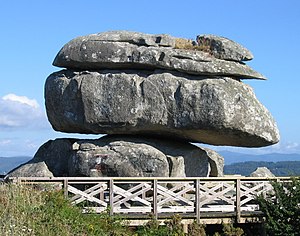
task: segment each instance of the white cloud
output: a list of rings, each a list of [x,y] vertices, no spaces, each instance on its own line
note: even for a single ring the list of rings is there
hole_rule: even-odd
[[[300,143],[296,142],[288,142],[282,141],[277,144],[264,149],[269,149],[270,151],[284,153],[300,153]]]
[[[3,139],[1,140],[0,141],[0,147],[5,146],[11,143],[13,141],[9,139]]]
[[[26,96],[20,96],[13,94],[8,94],[2,97],[3,100],[17,102],[22,104],[26,104],[32,107],[37,108],[39,107],[39,105],[36,100],[27,98]]]
[[[13,94],[8,94],[0,98],[0,130],[9,129],[23,128],[38,129],[42,128],[49,127],[45,113],[38,104],[36,100],[27,98],[26,96],[20,96]]]

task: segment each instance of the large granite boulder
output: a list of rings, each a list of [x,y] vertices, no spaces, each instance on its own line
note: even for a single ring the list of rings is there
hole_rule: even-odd
[[[68,173],[68,166],[69,158],[72,154],[72,150],[71,147],[73,143],[77,139],[70,139],[60,138],[53,141],[51,140],[43,144],[38,150],[35,155],[33,159],[35,163],[40,162],[45,162],[49,169],[53,174],[55,176],[67,176],[66,173]]]
[[[201,51],[207,52],[213,54],[214,57],[219,59],[235,61],[245,61],[253,59],[253,55],[250,51],[241,45],[227,38],[214,35],[200,35],[196,37],[196,41],[191,40],[187,39],[174,37],[166,34],[149,34],[137,32],[127,31],[109,31],[107,32],[103,32],[96,34],[92,34],[74,39],[74,41],[93,41],[116,42],[124,42],[139,46],[154,47],[170,47],[174,49],[185,49]]]
[[[54,129],[58,131],[73,133],[110,134],[142,134],[162,136],[215,145],[225,145],[251,147],[258,147],[270,145],[278,142],[279,136],[277,127],[270,113],[256,98],[251,88],[243,83],[227,77],[221,77],[211,78],[195,76],[189,76],[185,74],[160,71],[149,72],[145,71],[119,71],[113,70],[76,72],[68,70],[64,70],[51,74],[47,79],[45,87],[45,99],[48,118]]]
[[[235,60],[250,60],[253,56],[248,50],[236,43],[225,38],[208,36],[205,42],[209,42],[211,46],[208,49],[200,36],[198,37],[199,45],[195,42],[194,45],[191,40],[176,38],[166,35],[153,35],[131,32],[114,31],[100,34],[95,34],[79,37],[72,40],[63,47],[57,55],[53,63],[55,66],[82,70],[115,69],[146,69],[150,70],[159,69],[174,70],[190,74],[210,76],[227,76],[234,77],[238,79],[266,79],[265,77],[240,61],[232,61]]]
[[[219,173],[211,170],[215,168],[214,165],[211,169],[211,159],[209,153],[205,150],[192,144],[159,139],[130,136],[106,136],[95,140],[88,139],[84,140],[68,139],[61,139],[51,140],[41,146],[32,160],[9,173],[8,176],[82,176],[102,177],[104,176],[119,177],[196,177],[219,176],[223,175],[222,166]],[[45,170],[43,174],[40,170],[42,166]],[[219,161],[224,158],[218,156]]]
[[[71,156],[69,163],[69,176],[86,176],[101,177],[105,176],[124,177],[151,177],[156,176],[165,177],[169,177],[169,168],[168,161],[164,153],[150,145],[148,145],[144,142],[142,142],[138,139],[133,140],[123,139],[102,139],[98,140],[81,140],[74,143],[72,147],[74,151],[74,155]]]
[[[250,174],[250,177],[275,177],[275,175],[266,167],[258,167],[255,171]]]
[[[69,158],[72,154],[71,146],[76,139],[65,139],[57,139],[54,141],[50,140],[42,145],[35,154],[33,159],[22,165],[10,171],[7,176],[10,177],[44,177],[63,176],[67,176],[68,172],[68,166]]]
[[[210,176],[213,176],[220,177],[224,176],[224,158],[219,154],[215,151],[207,148],[201,147],[201,149],[205,151],[207,155],[208,157],[209,155],[209,161],[211,170],[210,171]]]
[[[10,177],[52,177],[54,176],[52,172],[49,169],[47,165],[44,161],[35,161],[34,159],[10,171],[5,178]]]

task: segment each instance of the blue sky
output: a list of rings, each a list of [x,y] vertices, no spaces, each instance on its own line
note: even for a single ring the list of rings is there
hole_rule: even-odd
[[[56,54],[65,43],[78,36],[112,30],[128,30],[149,33],[166,33],[175,36],[193,39],[200,34],[214,34],[226,37],[240,43],[252,51],[255,59],[247,64],[268,77],[268,81],[260,81],[256,80],[244,81],[252,86],[258,98],[271,112],[278,124],[281,135],[281,140],[279,144],[266,148],[250,149],[233,148],[229,150],[254,153],[269,152],[294,153],[300,153],[300,126],[298,121],[300,116],[299,104],[300,100],[300,80],[298,72],[300,65],[300,0],[283,1],[275,0],[266,0],[236,1],[232,0],[196,1],[163,1],[159,0],[145,1],[141,0],[125,1],[107,1],[51,0],[45,1],[35,0],[21,1],[11,0],[1,2],[0,15],[0,27],[1,31],[0,44],[0,61],[1,65],[0,84],[0,156],[33,155],[41,144],[50,139],[54,139],[58,137],[88,137],[75,134],[69,135],[52,131],[45,115],[44,100],[43,96],[45,80],[49,74],[60,69],[52,66],[52,62]],[[217,147],[216,150],[227,149],[223,147]]]

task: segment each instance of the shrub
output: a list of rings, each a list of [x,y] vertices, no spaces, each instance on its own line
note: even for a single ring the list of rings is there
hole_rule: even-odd
[[[222,232],[216,232],[212,235],[215,236],[240,236],[245,235],[243,229],[239,227],[235,227],[232,223],[226,223],[228,224],[223,223],[222,226]]]
[[[244,233],[243,229],[238,227],[234,227],[233,224],[223,224],[223,232],[225,236],[240,236],[244,235]]]
[[[292,181],[286,182],[271,182],[274,189],[274,193],[275,197],[271,198],[271,196],[261,196],[258,198],[260,209],[265,213],[266,217],[266,229],[268,235],[287,235],[291,236],[295,235],[299,235],[300,229],[300,178],[293,178]]]
[[[159,225],[159,222],[152,216],[150,221],[142,227],[139,227],[139,228],[136,232],[137,235],[142,236],[185,236],[181,222],[181,217],[177,214],[176,214],[169,220],[164,221],[165,225]]]
[[[202,224],[198,224],[195,220],[191,225],[189,225],[188,231],[188,235],[191,236],[206,236],[205,227],[206,226]]]

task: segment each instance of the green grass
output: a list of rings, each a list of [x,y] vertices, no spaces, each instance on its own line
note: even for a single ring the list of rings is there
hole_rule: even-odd
[[[183,236],[187,235],[192,236],[202,236],[206,235],[204,226],[195,223],[190,225],[188,234],[184,233],[180,215],[174,215],[171,219],[164,221],[165,225],[161,225],[154,219],[150,220],[146,225],[133,229],[126,225],[126,220],[116,216],[111,217],[107,211],[100,214],[91,213],[83,214],[80,207],[71,205],[69,201],[64,198],[62,191],[52,190],[39,190],[30,186],[11,184],[0,184],[0,235],[19,236],[28,235],[33,236],[37,235],[42,236],[62,235],[67,236],[79,235],[86,236],[94,235],[101,236],[125,236],[129,235],[136,236]],[[243,235],[241,234],[227,234],[223,228],[223,233],[213,235]],[[230,232],[234,231],[230,228]]]
[[[47,192],[20,185],[0,185],[0,235],[47,235],[51,236],[62,235],[116,235],[132,235],[132,233],[128,227],[124,227],[123,225],[125,221],[117,218],[111,217],[105,212],[102,214],[82,214],[81,209],[70,204],[64,197],[61,191],[47,191]]]

